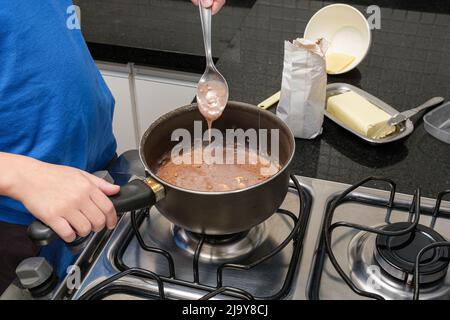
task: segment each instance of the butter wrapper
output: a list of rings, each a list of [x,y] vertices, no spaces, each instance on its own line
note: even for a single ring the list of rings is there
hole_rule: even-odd
[[[292,42],[285,41],[284,63],[282,79],[281,97],[277,110],[277,115],[289,126],[295,137],[306,139],[312,139],[321,134],[322,130],[326,100],[326,92],[327,78],[325,56],[328,46],[328,42],[324,39],[320,39],[314,42],[306,39],[297,39]]]

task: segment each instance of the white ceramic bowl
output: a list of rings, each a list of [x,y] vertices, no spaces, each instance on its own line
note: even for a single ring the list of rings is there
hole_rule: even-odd
[[[320,38],[324,38],[330,42],[330,46],[327,52],[336,52],[348,54],[355,57],[355,60],[345,68],[336,74],[341,74],[349,71],[358,66],[368,53],[371,43],[371,30],[368,22],[362,13],[357,9],[349,5],[343,4],[332,4],[321,9],[315,13],[308,23],[305,30],[304,38],[314,41]]]

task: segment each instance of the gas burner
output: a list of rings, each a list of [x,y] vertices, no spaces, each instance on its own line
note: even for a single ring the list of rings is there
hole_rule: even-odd
[[[391,276],[401,281],[412,284],[414,273],[414,268],[416,259],[420,251],[429,244],[447,241],[439,233],[429,227],[419,224],[413,232],[399,236],[392,236],[378,235],[376,239],[376,244],[374,252],[375,259],[382,269]],[[427,284],[435,282],[445,277],[448,269],[449,262],[448,258],[449,256],[447,247],[438,247],[425,253],[421,259],[420,272],[420,284]],[[411,226],[411,222],[399,222],[383,227],[387,231],[401,231]]]
[[[412,196],[395,193],[396,185],[392,180],[378,177],[369,177],[339,193],[328,201],[324,219],[321,242],[319,249],[320,255],[316,258],[310,293],[311,299],[319,299],[322,294],[320,290],[320,283],[327,272],[327,280],[340,288],[344,283],[351,292],[341,291],[347,296],[358,295],[365,298],[376,299],[408,299],[421,300],[450,298],[450,277],[447,271],[449,264],[449,242],[439,234],[448,231],[449,216],[448,204],[443,205],[442,198],[446,195],[450,194],[450,190],[440,192],[436,200],[422,197],[419,187]],[[369,183],[385,183],[389,190],[379,190],[371,189],[370,193],[362,193],[362,187]],[[337,279],[333,278],[334,272],[338,274]],[[348,214],[343,220],[342,214]],[[420,257],[420,263],[415,263]]]
[[[248,231],[229,235],[221,235],[217,236],[203,235],[191,232],[175,226],[172,229],[176,245],[181,249],[188,252],[190,254],[194,255],[198,247],[200,241],[203,239],[203,243],[199,255],[199,260],[206,262],[221,263],[234,260],[238,260],[246,257],[258,247],[263,242],[266,237],[265,227],[264,223],[255,227]]]
[[[375,258],[374,252],[376,252],[378,237],[376,234],[364,231],[360,231],[351,240],[348,247],[348,257],[350,270],[352,270],[350,275],[352,280],[358,287],[370,292],[383,296],[385,299],[402,300],[409,300],[413,298],[414,289],[411,284],[388,274]],[[440,281],[421,285],[420,298],[424,300],[442,299],[446,299],[450,298],[450,274],[444,274]],[[380,225],[375,228],[385,228],[384,225]],[[403,228],[409,223],[405,223],[402,228]],[[430,229],[425,226],[424,229]],[[396,223],[391,225],[398,225]],[[424,264],[424,271],[426,269]]]

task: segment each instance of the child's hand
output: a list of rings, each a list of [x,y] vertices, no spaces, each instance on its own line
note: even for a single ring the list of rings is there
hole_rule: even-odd
[[[204,7],[213,9],[212,10],[212,13],[213,15],[217,13],[225,4],[226,0],[201,0]],[[200,0],[192,0],[192,2],[196,5],[198,5],[198,1]]]
[[[105,227],[111,229],[116,225],[117,219],[116,211],[108,197],[119,192],[120,187],[109,183],[93,175],[75,168],[45,163],[30,158],[22,157],[14,163],[22,166],[22,171],[15,183],[9,190],[9,195],[22,202],[33,215],[54,230],[61,238],[67,242],[73,241],[77,235],[86,236],[92,231],[98,232]]]

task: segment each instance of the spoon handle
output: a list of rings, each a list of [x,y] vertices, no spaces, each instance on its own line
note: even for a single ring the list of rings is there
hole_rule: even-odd
[[[205,8],[202,3],[202,0],[199,0],[199,7],[202,27],[204,43],[207,63],[207,66],[210,67],[214,65],[213,63],[211,45],[211,24],[212,16],[211,9],[209,8]]]

